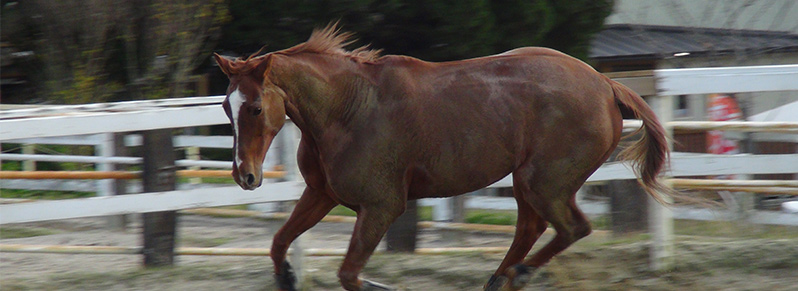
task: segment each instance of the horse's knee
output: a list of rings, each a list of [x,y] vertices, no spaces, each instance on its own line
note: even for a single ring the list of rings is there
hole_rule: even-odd
[[[580,239],[585,237],[592,233],[592,228],[589,222],[585,221],[577,224],[569,228],[565,229],[557,230],[557,234],[561,236],[568,244],[572,244]]]
[[[355,290],[359,290],[361,281],[358,278],[358,274],[359,273],[345,270],[339,270],[338,275],[339,281],[341,285],[345,290],[349,290],[351,291]]]
[[[585,222],[585,223],[580,225],[576,230],[575,235],[576,240],[583,238],[587,236],[592,233],[592,228],[589,222]]]

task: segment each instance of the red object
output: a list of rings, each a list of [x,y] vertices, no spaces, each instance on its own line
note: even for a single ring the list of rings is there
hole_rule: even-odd
[[[709,98],[708,110],[709,121],[722,121],[741,120],[742,113],[735,98],[727,94],[712,94]],[[707,131],[707,137],[708,153],[717,154],[735,154],[739,153],[739,145],[737,141],[724,138],[723,131],[717,130]],[[734,179],[733,175],[725,175],[716,177],[722,179]]]

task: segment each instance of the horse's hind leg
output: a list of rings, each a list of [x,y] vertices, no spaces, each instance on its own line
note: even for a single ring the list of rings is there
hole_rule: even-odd
[[[295,285],[296,279],[291,268],[289,263],[285,260],[288,247],[297,237],[310,228],[315,225],[335,207],[338,203],[331,199],[327,194],[313,188],[307,187],[295,206],[294,210],[286,222],[278,231],[274,236],[270,255],[274,264],[274,271],[279,290],[296,290]]]
[[[569,175],[568,171],[557,171],[562,168],[553,163],[544,166],[539,165],[523,167],[530,169],[548,169],[544,171],[514,171],[514,191],[518,200],[523,200],[543,220],[548,221],[556,231],[556,235],[548,244],[538,251],[529,259],[520,264],[505,267],[505,263],[511,263],[506,259],[502,264],[505,268],[502,275],[497,276],[502,280],[486,286],[486,290],[495,290],[488,287],[499,289],[503,287],[510,290],[517,290],[523,287],[530,279],[533,271],[546,263],[554,256],[567,248],[576,241],[590,234],[591,230],[590,223],[575,204],[575,196],[576,192],[592,170]],[[542,221],[539,225],[546,225]],[[574,169],[567,166],[565,169]],[[595,169],[601,164],[595,165]]]
[[[515,237],[506,255],[497,270],[485,286],[485,290],[499,290],[509,279],[504,272],[511,272],[513,278],[523,280],[518,273],[526,270],[513,267],[522,262],[532,247],[546,229],[549,223],[541,218],[525,199],[522,192],[519,187],[514,187],[513,191],[518,207],[518,213]],[[523,174],[518,171],[514,173],[514,177],[523,177]],[[515,269],[508,270],[511,266]],[[516,185],[520,182],[514,182]]]

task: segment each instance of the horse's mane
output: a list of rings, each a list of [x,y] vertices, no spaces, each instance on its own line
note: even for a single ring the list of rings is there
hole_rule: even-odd
[[[349,51],[343,48],[355,42],[353,38],[354,33],[340,31],[337,21],[329,24],[324,29],[315,29],[307,41],[287,49],[274,52],[278,54],[291,55],[302,53],[312,53],[342,56],[353,60],[360,63],[376,61],[380,56],[381,50],[369,49],[368,45],[359,47],[353,50]],[[245,74],[249,72],[269,57],[272,53],[258,56],[265,47],[245,58],[235,58],[230,64],[229,71],[234,74]]]
[[[277,52],[288,55],[308,52],[320,54],[335,55],[346,57],[358,62],[372,62],[377,60],[380,56],[381,50],[370,49],[368,45],[359,47],[353,50],[349,51],[344,48],[349,45],[357,41],[353,39],[354,33],[350,32],[342,32],[338,27],[338,22],[329,23],[324,29],[315,29],[307,41],[287,49]]]

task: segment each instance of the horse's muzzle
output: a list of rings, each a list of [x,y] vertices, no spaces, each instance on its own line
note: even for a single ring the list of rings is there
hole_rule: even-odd
[[[237,182],[242,189],[247,190],[253,190],[261,186],[262,182],[262,176],[260,175],[256,175],[252,173],[242,173]]]
[[[247,190],[253,190],[261,186],[262,182],[262,175],[260,170],[252,171],[243,171],[235,165],[233,170],[232,175],[235,181],[242,189]]]

